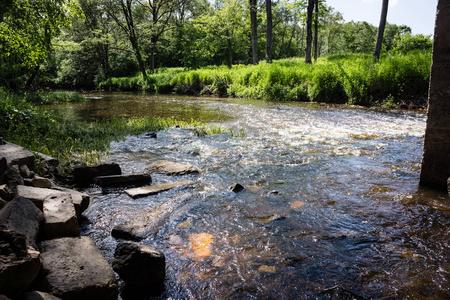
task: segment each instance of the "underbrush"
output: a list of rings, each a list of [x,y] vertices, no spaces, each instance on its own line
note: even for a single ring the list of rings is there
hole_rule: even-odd
[[[371,55],[357,54],[343,54],[320,58],[315,64],[308,65],[304,64],[303,59],[297,58],[278,60],[269,65],[263,62],[257,65],[235,65],[230,69],[224,66],[211,66],[193,70],[183,70],[179,68],[163,69],[145,79],[141,76],[122,78],[113,78],[101,84],[101,88],[128,91],[142,90],[161,93],[175,92],[180,94],[199,95],[212,95],[276,100],[307,101],[330,103],[343,103],[368,106],[379,105],[418,107],[425,107],[427,96],[431,62],[431,51],[417,51],[406,54],[386,55],[374,63]]]

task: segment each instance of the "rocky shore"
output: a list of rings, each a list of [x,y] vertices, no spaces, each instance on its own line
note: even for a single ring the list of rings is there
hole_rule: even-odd
[[[135,187],[124,191],[132,198],[153,194],[176,187],[192,185],[193,181],[182,181],[169,184],[141,186],[152,182],[150,173],[154,172],[175,175],[181,175],[200,172],[194,167],[161,160],[148,166],[144,173],[123,175],[118,164],[107,164],[96,166],[74,168],[70,181],[74,186],[68,186],[60,181],[59,162],[55,159],[42,154],[32,152],[19,146],[9,143],[1,143],[0,148],[0,299],[117,299],[120,291],[124,299],[129,293],[133,299],[135,294],[158,295],[164,290],[165,264],[164,253],[158,249],[131,241],[122,241],[117,246],[111,266],[91,239],[85,236],[80,236],[79,223],[81,215],[89,206],[90,196],[74,189],[75,186],[86,186],[93,184],[103,187],[130,186]],[[163,207],[145,212],[136,218],[113,228],[113,237],[138,241],[148,235],[161,217],[170,212]],[[43,178],[33,173],[35,162],[39,164],[45,174]]]

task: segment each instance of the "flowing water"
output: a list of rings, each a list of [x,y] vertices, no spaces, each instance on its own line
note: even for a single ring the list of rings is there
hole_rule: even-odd
[[[94,187],[87,190],[91,195],[91,205],[85,213],[86,219],[82,233],[93,238],[107,259],[111,261],[117,241],[109,235],[113,227],[167,201],[173,202],[174,212],[161,223],[158,232],[140,242],[160,248],[166,255],[167,270],[166,287],[161,299],[450,299],[450,196],[418,187],[426,115],[422,112],[384,112],[366,109],[301,103],[269,102],[247,100],[113,94],[92,102],[58,106],[76,117],[96,118],[114,115],[174,115],[179,119],[197,119],[231,129],[236,133],[242,129],[246,136],[223,133],[199,138],[191,129],[173,128],[160,132],[155,140],[140,134],[112,144],[108,161],[120,163],[123,173],[143,172],[147,164],[162,159],[191,164],[201,169],[201,174],[176,177],[152,175],[155,184],[188,179],[196,181],[194,186],[176,189],[154,196],[132,199],[120,190],[105,193]],[[236,182],[246,187],[244,191],[234,194],[228,187]]]

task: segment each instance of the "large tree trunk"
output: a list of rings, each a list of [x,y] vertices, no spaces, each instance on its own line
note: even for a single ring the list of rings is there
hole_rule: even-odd
[[[251,23],[251,34],[252,48],[253,60],[253,64],[258,64],[259,60],[258,59],[258,55],[257,34],[257,0],[249,0],[250,13]]]
[[[232,41],[229,34],[229,33],[228,29],[226,32],[227,36],[227,41],[228,59],[228,67],[231,68],[232,68],[233,59],[232,50]]]
[[[450,176],[450,74],[449,70],[450,62],[450,0],[439,0],[438,3],[435,27],[433,51],[428,103],[428,114],[427,125],[425,134],[424,147],[422,166],[420,177],[420,184],[443,190],[447,190],[447,181]]]
[[[312,40],[312,20],[313,16],[314,2],[316,0],[308,0],[307,14],[306,29],[307,34],[306,35],[305,59],[305,64],[311,64],[312,62],[311,56]]]
[[[380,20],[377,37],[376,43],[373,55],[374,62],[379,60],[382,46],[384,32],[386,24],[388,8],[389,0],[383,0],[382,4],[382,8]]]
[[[314,7],[315,5],[314,23],[314,60],[317,60],[318,56],[318,21],[319,11],[318,0],[315,0]]]
[[[267,20],[266,41],[266,62],[271,64],[272,60],[272,1],[270,0],[266,0],[266,12]]]

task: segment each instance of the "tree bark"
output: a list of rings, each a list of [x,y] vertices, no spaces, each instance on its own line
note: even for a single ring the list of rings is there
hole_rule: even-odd
[[[306,30],[307,32],[306,37],[305,58],[305,63],[307,64],[311,64],[312,62],[311,56],[312,40],[312,20],[313,16],[314,2],[316,0],[308,0],[307,13]]]
[[[228,66],[231,70],[233,61],[232,48],[232,42],[229,33],[228,29],[226,32],[227,36],[227,40],[228,58]]]
[[[383,0],[382,4],[382,8],[379,26],[377,36],[376,43],[374,51],[373,56],[374,61],[378,61],[380,57],[383,39],[384,32],[386,24],[388,8],[389,0]]]
[[[315,5],[314,23],[314,60],[316,61],[318,57],[318,21],[319,11],[318,0],[315,0],[314,7]]]
[[[447,181],[450,176],[450,88],[450,75],[449,71],[450,61],[450,0],[439,0],[438,2],[435,26],[433,49],[433,53],[428,102],[427,125],[425,135],[423,157],[420,178],[420,184],[443,190],[447,190]]]
[[[258,55],[257,34],[257,0],[249,0],[250,13],[251,23],[251,36],[252,46],[253,64],[258,64],[259,60],[258,59]]]
[[[266,13],[267,19],[266,40],[266,62],[271,64],[272,60],[272,10],[272,1],[270,0],[266,0]]]

